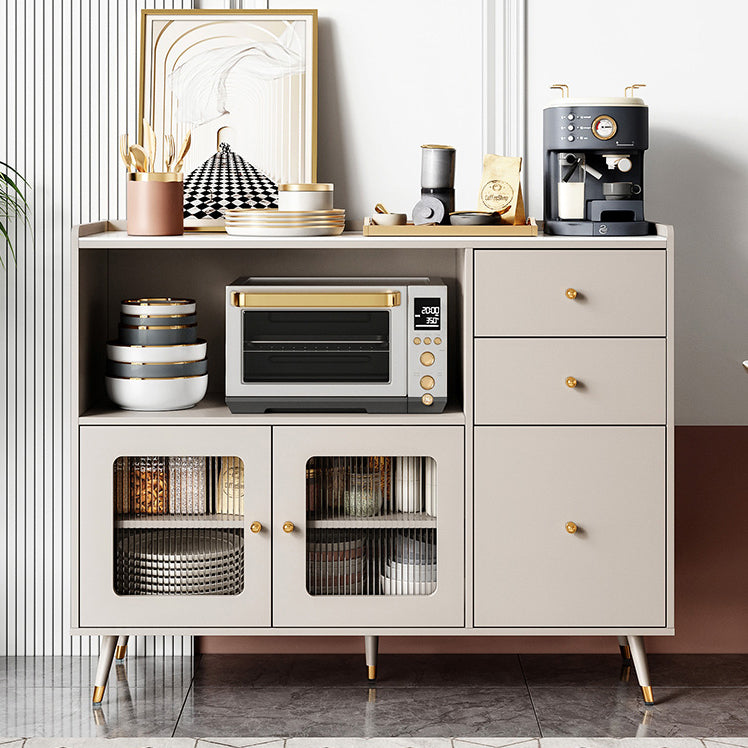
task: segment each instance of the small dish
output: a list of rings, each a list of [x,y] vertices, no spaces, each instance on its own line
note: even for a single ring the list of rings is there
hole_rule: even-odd
[[[182,361],[196,361],[206,358],[207,352],[207,342],[199,338],[195,343],[187,344],[161,345],[127,345],[117,341],[107,342],[107,358],[112,361],[127,363],[174,363]]]
[[[208,370],[208,364],[207,359],[196,361],[188,361],[169,363],[152,363],[148,362],[128,363],[107,360],[107,375],[112,377],[131,378],[143,378],[147,379],[158,378],[170,378],[206,375]]]
[[[371,218],[372,222],[378,225],[387,226],[405,225],[407,222],[407,215],[404,213],[385,213],[387,214],[374,213]]]
[[[195,300],[189,299],[180,299],[168,297],[155,297],[153,298],[127,299],[121,301],[121,313],[125,314],[142,315],[194,314],[196,311],[196,304]]]
[[[313,210],[328,210],[333,208],[334,200],[334,186],[330,183],[314,183],[312,184],[280,184],[278,190],[278,205],[280,211]]]
[[[200,402],[206,394],[208,382],[208,375],[167,379],[134,379],[105,376],[106,392],[110,399],[120,407],[127,410],[144,411],[164,411],[188,409]]]
[[[459,211],[450,213],[450,224],[457,226],[463,225],[468,226],[473,225],[498,225],[501,221],[501,214],[498,212],[476,211]]]

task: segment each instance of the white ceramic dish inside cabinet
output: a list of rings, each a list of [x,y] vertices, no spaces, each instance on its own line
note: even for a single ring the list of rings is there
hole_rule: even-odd
[[[111,342],[107,344],[107,358],[113,361],[125,363],[174,363],[190,361],[196,361],[206,358],[207,352],[207,341],[199,338],[196,343],[188,344],[146,346],[142,345],[127,345],[117,342]]]
[[[132,379],[112,377],[105,377],[107,396],[122,409],[140,411],[165,411],[191,408],[203,399],[207,391],[208,374],[201,376],[184,377],[172,379]]]

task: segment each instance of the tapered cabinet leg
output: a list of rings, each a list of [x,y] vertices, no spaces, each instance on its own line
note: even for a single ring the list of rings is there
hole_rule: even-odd
[[[631,651],[626,636],[619,636],[618,639],[619,649],[623,660],[627,662],[631,661]]]
[[[93,699],[93,704],[100,704],[103,698],[112,664],[117,640],[117,636],[101,636],[100,651],[94,684]]]
[[[365,652],[367,671],[369,681],[376,681],[376,676],[378,648],[379,636],[365,636]]]
[[[119,636],[117,640],[115,652],[115,660],[122,660],[125,658],[129,637],[127,636]]]
[[[639,636],[628,636],[627,638],[631,653],[638,681],[642,691],[644,703],[648,705],[654,705],[653,691],[651,685],[646,652],[644,646],[643,637]]]

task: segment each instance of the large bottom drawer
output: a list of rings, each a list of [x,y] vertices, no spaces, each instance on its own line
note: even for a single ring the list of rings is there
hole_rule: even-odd
[[[665,429],[661,427],[479,427],[475,429],[474,536],[475,581],[474,594],[474,620],[477,627],[544,627],[665,626],[666,617],[666,541],[665,528],[666,486]]]

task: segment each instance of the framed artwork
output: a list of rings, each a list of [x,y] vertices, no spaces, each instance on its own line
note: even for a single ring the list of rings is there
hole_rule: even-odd
[[[143,119],[148,121],[156,133],[157,147],[154,171],[165,170],[166,136],[173,135],[177,152],[189,132],[191,144],[183,162],[185,228],[221,228],[226,208],[277,208],[278,184],[316,182],[317,74],[317,10],[142,10],[139,97],[139,142],[143,144]]]

